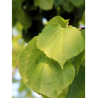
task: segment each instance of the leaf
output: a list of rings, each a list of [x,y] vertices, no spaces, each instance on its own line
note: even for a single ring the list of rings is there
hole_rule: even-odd
[[[81,33],[84,39],[85,43],[86,46],[86,29],[82,29],[84,30],[81,30]]]
[[[83,0],[70,0],[70,1],[74,6],[78,7],[82,5],[85,1]]]
[[[82,19],[82,22],[85,26],[85,11],[84,11]]]
[[[21,54],[19,60],[19,72],[25,83],[34,91],[38,93],[40,93],[49,97],[53,98],[57,98],[58,95],[63,92],[64,89],[70,85],[68,84],[71,84],[74,78],[75,74],[75,70],[73,66],[70,62],[66,62],[64,65],[63,71],[57,62],[45,56],[45,54],[38,49],[37,50],[36,43],[36,37],[32,39],[29,43],[25,49]]]
[[[19,58],[19,72],[25,83],[26,83],[31,76],[33,74],[30,72],[33,72],[36,65],[36,59],[39,55],[41,52],[36,46],[36,37],[34,37],[28,44],[26,48],[24,49]]]
[[[57,98],[65,98],[65,97],[67,94],[69,86],[62,91],[64,92],[60,94]]]
[[[62,7],[63,5],[63,9],[68,12],[71,12],[74,8],[74,7],[70,2],[66,1],[64,3],[63,1]]]
[[[81,63],[83,65],[85,65],[85,63],[83,61],[85,58],[85,50],[83,50],[79,55],[73,58],[72,63],[76,68],[78,74],[80,67]],[[81,33],[85,41],[85,29],[84,29],[80,31],[82,32]],[[83,62],[83,64],[82,63]]]
[[[63,92],[56,98],[65,98],[66,95],[68,91],[69,86],[67,87],[63,90]],[[44,98],[50,98],[44,95],[41,96]]]
[[[48,25],[55,26],[58,24],[59,24],[64,28],[68,26],[68,20],[64,20],[62,17],[58,16],[57,16],[53,18],[48,22],[47,26]]]
[[[79,72],[75,77],[72,84],[69,86],[69,89],[67,94],[65,98],[75,98],[79,95],[81,91],[83,91],[84,88],[85,90],[85,68],[82,66],[80,66],[80,68]]]
[[[26,16],[28,15],[26,14],[25,13],[22,9],[17,7],[17,8],[14,9],[15,13],[15,17],[22,25],[24,29],[28,29],[31,25],[31,21],[32,22],[30,18],[31,17]]]
[[[84,40],[82,36],[80,31],[79,31],[74,27],[69,27],[71,26],[64,28],[63,29],[60,25],[61,23],[53,27],[49,25],[54,20],[50,20],[52,21],[43,29],[42,33],[40,33],[37,39],[37,46],[42,52],[43,50],[45,54],[49,57],[59,62],[59,63],[62,69],[63,67],[63,65],[66,61],[74,56],[78,55],[78,54],[84,50]],[[63,22],[62,25],[63,27]],[[52,25],[54,25],[53,23]]]
[[[37,6],[38,6],[44,10],[51,10],[53,7],[53,0],[34,0],[34,5]]]
[[[64,2],[64,0],[54,0],[54,4],[56,7],[62,5]]]
[[[17,20],[15,17],[14,12],[12,9],[12,27],[16,24]]]
[[[80,93],[77,97],[78,98],[85,98],[85,89],[81,92]]]

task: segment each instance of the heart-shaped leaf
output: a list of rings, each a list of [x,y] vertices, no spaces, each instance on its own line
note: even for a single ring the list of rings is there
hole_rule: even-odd
[[[50,25],[49,24],[43,29],[42,33],[40,33],[37,39],[37,46],[40,50],[44,51],[45,54],[49,57],[57,61],[58,61],[62,68],[63,68],[63,65],[66,61],[74,56],[76,56],[81,52],[84,50],[84,40],[82,36],[80,31],[75,28],[76,27],[67,26],[68,23],[64,22],[66,23],[64,28],[63,24],[64,25],[63,23],[62,25],[61,22],[57,23],[57,25],[53,25],[52,23],[52,27],[50,22]],[[54,17],[54,22],[56,21]]]

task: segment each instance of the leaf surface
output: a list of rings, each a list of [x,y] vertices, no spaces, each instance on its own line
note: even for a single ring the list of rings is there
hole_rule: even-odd
[[[73,58],[72,63],[76,68],[78,74],[80,67],[80,65],[84,65],[85,67],[85,61],[84,63],[85,57],[85,50],[83,50],[79,55]],[[80,31],[82,32],[81,33],[85,41],[85,29],[84,29]]]
[[[34,0],[34,5],[37,6],[38,6],[44,10],[48,10],[52,9],[53,5],[53,0]]]
[[[70,1],[74,6],[78,7],[82,5],[85,1],[83,0],[70,0]]]
[[[60,65],[63,69],[63,64],[69,59],[72,57],[77,55],[84,50],[84,40],[82,36],[80,31],[79,31],[74,27],[69,27],[71,26],[64,28],[62,28],[61,25],[63,26],[64,23],[62,22],[60,21],[63,21],[64,20],[59,21],[59,22],[56,21],[59,24],[57,25],[51,23],[54,21],[55,23],[55,18],[54,20],[51,20],[50,21],[48,25],[43,29],[42,33],[40,33],[37,39],[37,46],[42,52],[43,50],[45,54],[49,57],[59,62]],[[66,27],[68,23],[65,22],[65,25]]]
[[[23,52],[21,53],[19,61],[19,72],[23,79],[26,84],[34,91],[38,93],[40,93],[49,97],[53,98],[57,98],[58,95],[62,93],[65,88],[69,86],[69,84],[71,84],[73,80],[75,75],[75,71],[74,67],[70,62],[66,62],[63,69],[61,69],[60,65],[55,61],[54,60],[49,58],[45,56],[45,54],[38,49],[37,50],[36,43],[36,37],[32,39],[27,46]]]
[[[84,90],[85,86],[85,68],[82,66],[80,66],[80,68],[79,72],[75,77],[72,84],[69,86],[69,89],[67,94],[65,98],[77,98],[77,97],[80,93],[81,92]],[[80,98],[80,97],[79,96],[79,98]]]

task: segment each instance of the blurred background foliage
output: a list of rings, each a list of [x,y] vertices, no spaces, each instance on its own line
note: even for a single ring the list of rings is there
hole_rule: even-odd
[[[70,25],[74,26],[78,28],[79,28],[80,25],[85,25],[84,22],[86,20],[82,20],[82,15],[83,17],[85,17],[85,15],[84,10],[85,12],[85,0],[12,0],[12,94],[13,98],[42,98],[40,97],[42,96],[38,95],[25,85],[25,84],[21,78],[18,71],[18,59],[19,55],[21,52],[32,38],[40,33],[49,20],[58,15],[64,18],[65,19],[70,19],[69,24]],[[83,12],[84,14],[84,16],[83,16]]]

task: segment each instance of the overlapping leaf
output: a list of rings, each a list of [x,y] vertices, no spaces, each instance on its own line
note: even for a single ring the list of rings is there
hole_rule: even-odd
[[[19,61],[19,70],[20,74],[22,77],[25,83],[34,91],[42,94],[52,98],[57,98],[58,95],[63,92],[64,89],[69,86],[70,83],[71,85],[73,78],[74,80],[75,70],[72,64],[68,62],[67,61],[64,65],[64,67],[62,70],[59,64],[55,61],[46,57],[45,54],[38,49],[37,50],[36,43],[36,37],[30,41],[28,45],[22,53],[21,53]]]
[[[49,57],[57,61],[58,61],[62,68],[63,68],[63,64],[69,59],[72,57],[77,55],[84,50],[84,40],[82,36],[80,31],[79,31],[74,27],[68,26],[68,21],[63,21],[63,19],[59,17],[56,17],[51,20],[50,21],[47,26],[43,29],[42,34],[41,32],[37,39],[37,47],[43,51],[44,51],[45,54]],[[65,22],[65,26],[64,24]],[[57,20],[59,21],[56,21]]]

